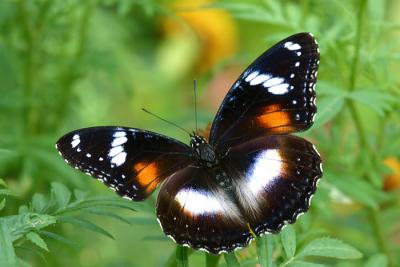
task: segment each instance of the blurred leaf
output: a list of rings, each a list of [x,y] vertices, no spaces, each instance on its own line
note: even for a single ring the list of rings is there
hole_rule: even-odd
[[[391,106],[394,101],[395,98],[387,93],[387,92],[380,90],[368,90],[362,89],[364,90],[357,90],[352,92],[347,96],[351,99],[355,101],[365,105],[377,112],[380,116],[384,116],[384,112],[390,110]]]
[[[287,258],[290,258],[294,256],[296,251],[296,234],[294,229],[292,225],[286,225],[286,227],[282,230],[280,234],[281,238],[281,241],[286,254]]]
[[[260,267],[272,267],[272,261],[273,245],[272,236],[267,234],[264,235],[256,238],[256,243],[258,259],[258,263],[262,266]]]
[[[37,233],[33,232],[29,232],[26,236],[26,238],[39,247],[47,251],[49,251],[46,243]]]
[[[348,178],[344,177],[340,174],[335,173],[334,175],[325,177],[342,192],[353,199],[371,208],[377,208],[378,203],[382,202],[388,198],[383,192],[376,188],[375,188],[368,183],[362,180],[355,178]],[[355,187],[358,190],[354,190]]]
[[[187,248],[183,246],[179,245],[178,245],[176,249],[176,258],[177,266],[180,267],[187,267],[189,266],[188,259]]]
[[[376,254],[369,258],[365,265],[365,267],[387,267],[388,265],[388,261],[386,255],[382,254]]]
[[[163,235],[146,235],[146,236],[142,238],[142,240],[147,241],[170,241],[170,240],[167,236]]]
[[[5,198],[1,200],[0,203],[0,211],[3,210],[6,204],[6,199]]]
[[[6,222],[0,218],[0,266],[11,266],[9,267],[17,266],[17,259],[13,246],[12,247],[13,240],[11,236],[10,230]]]
[[[114,212],[112,212],[97,208],[93,207],[87,207],[89,208],[84,208],[83,211],[89,213],[97,215],[109,217],[120,221],[129,224],[127,225],[131,225],[131,221],[121,216],[120,216]]]
[[[206,261],[206,267],[217,267],[218,265],[219,259],[220,261],[221,255],[219,254],[220,255],[215,255],[205,252],[204,255],[205,253]]]
[[[37,194],[34,195],[32,199],[32,206],[34,211],[38,213],[40,213],[44,212],[46,207],[47,207],[47,202],[45,198],[42,194],[37,193]]]
[[[303,247],[303,249],[298,253],[296,257],[313,256],[329,257],[341,259],[357,259],[362,257],[362,254],[356,249],[342,242],[342,241],[325,237],[326,238],[321,238],[313,240]]]
[[[305,261],[296,260],[291,262],[287,265],[285,266],[294,267],[323,267],[327,265],[325,265],[316,263]]]
[[[317,104],[318,108],[318,111],[316,115],[314,126],[315,128],[319,128],[320,127],[333,118],[342,110],[344,103],[344,98],[341,96],[330,96],[320,99]]]
[[[54,183],[50,184],[52,185],[52,191],[54,198],[55,198],[58,205],[58,210],[65,208],[68,204],[71,198],[71,193],[68,189],[67,187],[66,187],[62,184],[54,182]]]
[[[93,223],[83,219],[79,218],[72,217],[68,216],[61,216],[57,218],[62,222],[69,223],[80,227],[85,228],[94,232],[99,233],[112,239],[115,239],[109,232],[105,230],[101,227]]]
[[[43,236],[51,238],[65,244],[70,246],[73,247],[77,247],[78,245],[77,243],[73,241],[58,234],[47,231],[41,230],[38,232]]]
[[[224,253],[224,255],[225,261],[228,267],[239,267],[241,266],[235,254],[235,252],[231,252],[229,253]]]

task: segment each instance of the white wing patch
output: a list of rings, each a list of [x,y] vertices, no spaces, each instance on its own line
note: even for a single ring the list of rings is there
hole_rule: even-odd
[[[205,214],[212,215],[221,215],[226,218],[237,223],[241,223],[242,219],[239,211],[235,204],[228,199],[223,191],[215,192],[215,193],[202,190],[184,189],[179,191],[175,197],[175,199],[179,204],[183,211],[193,216]]]

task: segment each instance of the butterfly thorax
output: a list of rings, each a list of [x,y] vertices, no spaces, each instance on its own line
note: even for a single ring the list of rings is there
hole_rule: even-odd
[[[197,135],[193,135],[191,138],[190,144],[199,160],[200,164],[210,168],[216,165],[217,163],[217,158],[214,150],[212,146],[208,143],[204,137]]]

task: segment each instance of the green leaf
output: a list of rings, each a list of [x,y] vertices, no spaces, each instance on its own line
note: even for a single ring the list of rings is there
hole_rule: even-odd
[[[0,211],[3,210],[6,204],[6,200],[4,197],[4,199],[0,201]]]
[[[89,208],[84,208],[82,211],[90,213],[97,215],[104,216],[108,217],[113,218],[120,221],[128,224],[131,225],[131,221],[130,221],[127,219],[112,212],[106,210],[93,207],[87,207]]]
[[[280,235],[282,244],[286,254],[287,258],[291,258],[295,255],[296,249],[296,234],[294,229],[292,225],[288,225],[285,227],[286,228],[282,230]]]
[[[177,266],[180,267],[187,267],[189,266],[188,261],[187,247],[184,247],[180,245],[178,245],[176,249],[176,258]]]
[[[318,112],[317,112],[315,121],[314,126],[316,128],[320,127],[336,116],[342,109],[344,104],[344,98],[341,96],[327,96],[329,97],[325,97],[320,100],[319,99],[317,104],[318,108]]]
[[[142,238],[142,240],[149,241],[167,241],[171,240],[165,235],[161,234],[157,235],[147,235]]]
[[[112,239],[114,239],[114,237],[107,231],[101,227],[89,221],[83,219],[66,216],[60,216],[59,219],[62,222],[69,223],[80,227],[85,228],[94,232],[99,233],[108,237]]]
[[[71,192],[69,191],[67,187],[62,184],[54,182],[54,183],[50,184],[52,185],[52,190],[53,196],[55,199],[58,205],[58,210],[63,209],[67,206],[70,200],[71,196]]]
[[[380,90],[372,89],[374,90],[368,89],[366,90],[364,89],[360,90],[355,91],[348,95],[348,97],[355,101],[367,106],[378,113],[381,116],[383,116],[385,111],[391,110],[390,109],[390,108],[395,98],[387,93],[387,92]]]
[[[78,247],[78,244],[75,242],[69,239],[57,234],[47,231],[42,230],[38,232],[43,236],[56,240],[72,247]]]
[[[315,239],[310,242],[298,253],[296,257],[313,256],[329,257],[333,258],[342,259],[357,259],[362,257],[362,254],[358,250],[347,244],[339,240],[326,237],[324,238]]]
[[[326,265],[315,263],[310,262],[306,261],[295,260],[286,265],[286,266],[291,267],[322,267],[326,266]]]
[[[16,196],[15,193],[14,194],[11,190],[7,189],[0,189],[0,196]]]
[[[230,252],[232,253],[225,253],[224,256],[226,263],[228,267],[240,267],[240,265],[238,261],[234,252]]]
[[[216,255],[215,255],[205,252],[206,262],[206,267],[217,267],[218,265],[219,259],[220,261],[220,256],[221,256],[220,254]]]
[[[388,260],[386,255],[382,254],[376,254],[369,258],[364,267],[387,267],[388,265]]]
[[[38,234],[34,232],[31,232],[26,235],[26,238],[32,242],[34,244],[43,249],[47,251],[49,251],[46,243]]]
[[[273,242],[272,237],[273,236],[266,234],[262,236],[257,238],[256,241],[258,260],[259,264],[263,267],[272,267],[272,262]]]
[[[379,202],[385,200],[388,196],[386,195],[380,190],[374,187],[369,183],[355,177],[347,178],[349,177],[344,177],[340,174],[335,173],[335,175],[325,177],[329,180],[330,184],[331,183],[337,187],[340,191],[354,200],[371,208],[377,208]],[[354,190],[355,187],[359,190]]]
[[[13,240],[11,236],[11,232],[6,221],[1,219],[0,220],[0,266],[11,266],[9,267],[17,266],[17,259],[13,246]]]
[[[44,196],[44,195],[38,193],[34,195],[32,199],[32,203],[33,211],[40,213],[44,212],[46,207],[47,207],[47,202],[45,197]]]
[[[5,181],[1,178],[0,179],[0,186],[7,187],[7,185]]]

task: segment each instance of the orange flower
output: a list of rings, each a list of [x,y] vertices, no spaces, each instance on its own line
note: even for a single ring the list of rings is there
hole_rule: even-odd
[[[232,18],[226,11],[218,9],[204,8],[206,6],[214,2],[211,0],[201,0],[181,1],[181,0],[173,3],[172,8],[176,13],[176,15],[184,21],[194,32],[197,36],[201,44],[201,56],[199,57],[198,68],[200,72],[208,70],[214,65],[232,55],[236,51],[237,37],[236,27]],[[167,33],[178,34],[190,34],[185,29],[184,25],[177,22],[177,20],[168,19],[164,25]]]
[[[389,157],[384,160],[385,165],[388,167],[392,170],[392,174],[385,177],[384,184],[384,188],[386,191],[400,189],[400,163],[398,159],[394,157]]]

